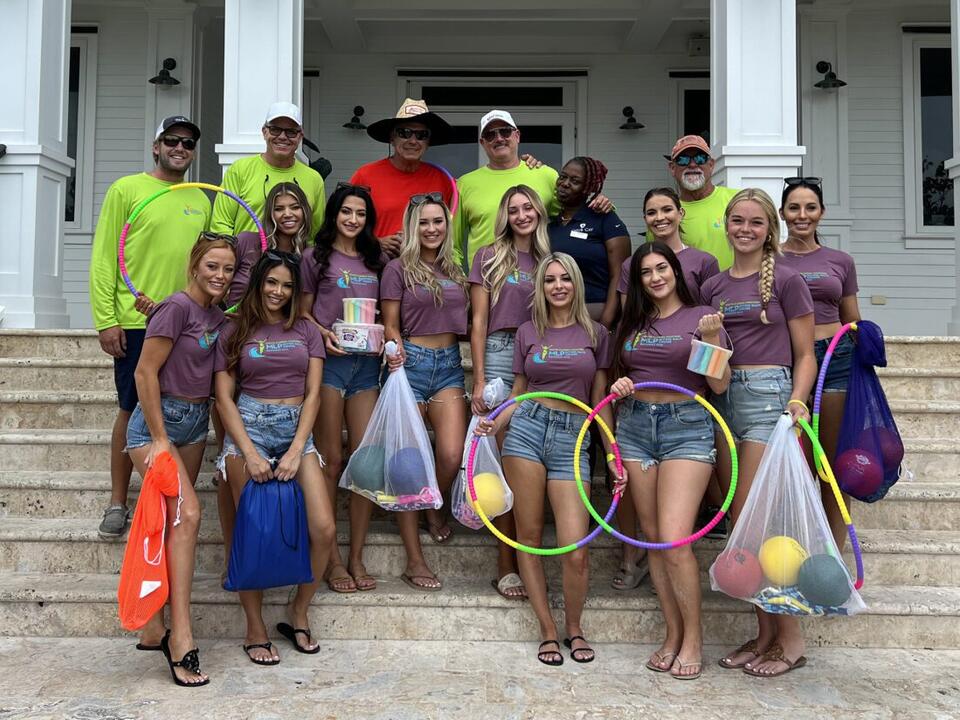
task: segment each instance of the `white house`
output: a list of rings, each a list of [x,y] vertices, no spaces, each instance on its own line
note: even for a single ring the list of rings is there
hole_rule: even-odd
[[[361,123],[391,116],[403,97],[422,97],[460,129],[463,142],[431,152],[456,174],[480,163],[475,123],[492,106],[509,108],[522,126],[526,148],[555,166],[575,154],[595,155],[610,167],[606,191],[631,229],[642,230],[640,201],[648,188],[669,183],[663,158],[675,137],[686,132],[707,132],[718,159],[717,181],[734,187],[761,186],[778,199],[784,175],[820,175],[829,201],[824,240],[851,252],[859,265],[861,311],[892,334],[960,334],[954,184],[960,172],[960,96],[956,68],[960,44],[960,0],[551,0],[0,0],[2,91],[0,134],[0,303],[4,327],[88,327],[87,268],[98,208],[111,181],[150,166],[149,144],[159,118],[179,112],[194,118],[204,133],[192,178],[216,183],[230,161],[261,150],[260,129],[265,109],[275,99],[289,99],[303,106],[307,133],[334,167],[327,185],[348,177],[358,165],[382,156],[386,148],[346,125],[362,105]],[[824,90],[825,64],[847,85]],[[177,85],[151,84],[166,62]],[[623,129],[625,107],[633,108],[640,129]]]

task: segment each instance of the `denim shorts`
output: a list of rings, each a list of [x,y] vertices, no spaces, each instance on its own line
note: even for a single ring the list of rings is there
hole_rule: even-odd
[[[848,386],[850,370],[852,365],[855,346],[850,334],[846,333],[841,338],[834,350],[829,363],[823,387],[824,392],[846,392]],[[832,339],[827,338],[815,341],[815,355],[817,363],[818,379],[827,348]]]
[[[295,436],[301,415],[302,405],[290,405],[265,403],[242,393],[236,403],[246,432],[259,454],[265,459],[279,461],[289,448]],[[228,432],[224,439],[223,451],[218,461],[218,468],[225,472],[225,459],[229,456],[242,456],[242,452]],[[313,453],[318,454],[311,434],[304,445],[303,456]]]
[[[525,400],[513,413],[507,430],[501,456],[513,456],[539,463],[546,468],[548,480],[574,480],[574,454],[576,439],[587,416],[583,413],[562,411],[550,408],[533,400]],[[589,484],[591,479],[589,462],[590,432],[585,437],[579,458],[581,477],[585,484]]]
[[[504,383],[507,391],[511,391],[515,376],[513,365],[515,331],[500,330],[488,335],[485,342],[484,367],[484,382],[489,382],[499,377]]]
[[[406,357],[404,366],[408,380],[418,403],[428,403],[437,393],[448,388],[465,389],[465,381],[459,343],[455,343],[445,348],[435,349],[424,347],[404,340],[403,344]]]
[[[735,441],[739,442],[747,440],[766,444],[780,416],[786,409],[792,390],[792,374],[790,368],[781,367],[749,370],[732,370],[730,384],[726,393],[713,397],[714,406],[728,424]]]
[[[161,399],[161,406],[165,429],[171,444],[177,447],[205,442],[208,434],[209,401],[195,403],[165,394]],[[142,447],[153,442],[141,407],[138,402],[128,423],[126,437],[126,450]]]
[[[327,355],[324,362],[322,384],[335,389],[339,392],[342,398],[349,398],[359,393],[370,390],[379,389],[380,385],[379,381],[381,357],[371,355],[349,354],[344,356]]]
[[[696,401],[685,401],[673,403],[649,403],[627,398],[621,402],[617,410],[617,426],[616,435],[623,461],[640,462],[644,470],[661,462],[669,460],[691,460],[711,464],[716,460],[715,440],[713,422],[707,410]]]
[[[114,378],[118,399],[118,404],[120,409],[127,412],[133,412],[139,402],[135,380],[135,372],[142,350],[145,339],[145,329],[124,329],[126,343],[125,358],[114,358]]]

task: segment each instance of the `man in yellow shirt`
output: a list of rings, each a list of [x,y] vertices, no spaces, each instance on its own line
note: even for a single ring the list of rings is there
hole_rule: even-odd
[[[295,157],[303,137],[301,110],[290,102],[275,102],[268,111],[261,131],[267,147],[263,153],[235,161],[224,174],[222,186],[242,198],[264,223],[266,215],[265,202],[270,190],[280,182],[296,183],[303,191],[310,203],[313,216],[311,240],[322,224],[326,199],[323,180],[319,173]],[[245,231],[256,231],[256,225],[239,203],[219,193],[214,202],[211,231],[235,235]]]
[[[157,130],[152,149],[155,165],[152,171],[120,178],[108,188],[99,215],[91,254],[89,285],[91,310],[102,350],[114,359],[114,375],[119,407],[111,438],[111,500],[99,528],[100,536],[111,538],[122,536],[130,516],[126,503],[132,464],[125,452],[127,423],[138,402],[134,374],[144,339],[147,315],[155,304],[185,287],[189,254],[199,235],[207,228],[210,218],[210,202],[201,190],[194,188],[167,193],[146,206],[131,226],[126,239],[125,258],[128,274],[141,296],[135,298],[125,285],[119,270],[117,253],[120,232],[131,212],[145,199],[166,187],[182,182],[195,156],[196,143],[200,136],[200,129],[183,115],[163,119]]]

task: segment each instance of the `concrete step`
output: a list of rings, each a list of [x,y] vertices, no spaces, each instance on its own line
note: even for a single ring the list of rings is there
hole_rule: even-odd
[[[885,343],[888,367],[939,368],[960,368],[960,337],[940,336],[892,336],[885,338]]]
[[[7,358],[43,357],[64,359],[73,358],[101,358],[105,356],[99,345],[97,333],[90,329],[1,329],[0,334],[0,356]]]
[[[113,366],[112,359],[102,353],[100,358],[80,358],[68,359],[44,357],[8,358],[0,358],[0,391],[35,390],[81,389],[85,391],[114,391]]]
[[[925,483],[902,480],[892,487],[884,499],[875,503],[863,503],[853,500],[850,512],[857,528],[945,530],[960,530],[960,483]]]
[[[528,605],[502,599],[484,580],[448,579],[440,592],[415,591],[394,578],[383,578],[375,591],[343,595],[321,590],[314,599],[309,618],[316,637],[327,639],[385,639],[517,641],[538,639],[538,622]],[[870,610],[852,618],[812,618],[802,621],[808,643],[819,646],[952,648],[960,646],[960,589],[877,585],[864,588],[862,595]],[[117,621],[116,596],[117,576],[102,574],[71,574],[0,573],[0,635],[109,637],[123,634]],[[662,637],[662,620],[656,598],[647,590],[622,594],[594,581],[588,594],[582,623],[596,642],[658,642]],[[220,589],[218,575],[197,576],[192,590],[193,632],[199,638],[234,637],[245,622],[236,596]],[[703,604],[704,640],[708,643],[736,644],[755,630],[754,606],[705,590]],[[265,592],[263,615],[269,628],[281,619],[289,591],[283,587]],[[550,601],[559,622],[563,603],[557,584],[551,586]]]
[[[885,392],[889,400],[900,400],[923,401],[929,400],[950,401],[960,398],[960,370],[947,366],[931,368],[897,367],[878,368],[877,372]]]

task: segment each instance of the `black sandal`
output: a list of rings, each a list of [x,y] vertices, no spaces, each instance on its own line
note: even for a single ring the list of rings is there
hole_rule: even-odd
[[[268,642],[262,643],[257,643],[246,645],[242,645],[242,649],[247,655],[251,662],[258,665],[267,666],[271,666],[279,664],[280,660],[271,658],[265,660],[255,658],[249,654],[249,650],[261,648],[272,652],[272,642]]]
[[[576,635],[572,637],[564,640],[564,645],[571,650],[570,655],[575,662],[583,664],[592,662],[595,658],[595,653],[582,635]],[[589,647],[573,649],[572,645],[575,640],[580,640],[588,644]],[[589,658],[583,659],[582,655],[578,657],[577,653],[591,653]]]
[[[209,683],[209,678],[206,678],[199,682],[187,682],[181,679],[176,675],[175,668],[182,667],[196,675],[202,675],[199,660],[199,651],[197,647],[185,653],[179,661],[173,661],[171,655],[169,644],[170,630],[161,640],[161,649],[168,663],[175,684],[182,687],[199,687]]]
[[[320,650],[319,646],[309,650],[305,649],[297,642],[296,635],[301,634],[306,636],[308,643],[313,641],[309,629],[295,628],[287,623],[282,622],[277,624],[276,629],[281,635],[290,641],[298,652],[305,654],[316,654]]]
[[[549,666],[559,666],[563,665],[564,661],[562,654],[560,652],[560,646],[558,641],[554,640],[548,640],[540,643],[538,650],[537,659],[542,663]],[[556,651],[551,650],[543,651],[544,646],[551,645],[556,645],[557,649]],[[556,655],[558,659],[547,660],[546,657],[552,655]]]

